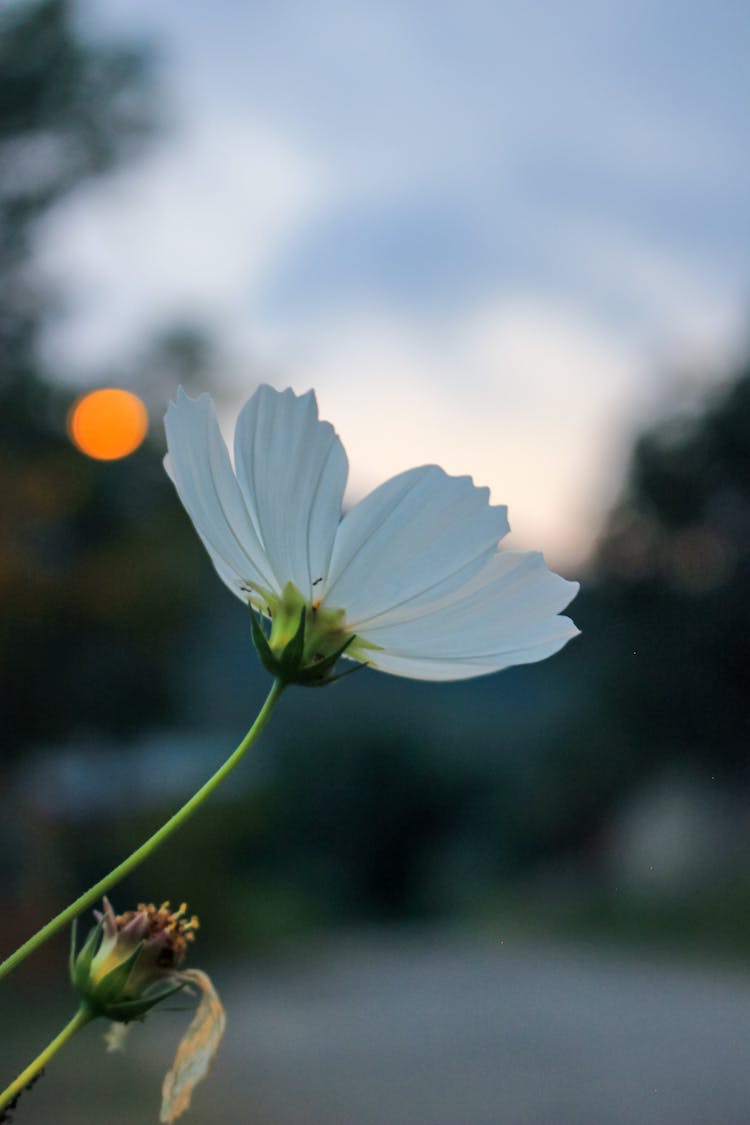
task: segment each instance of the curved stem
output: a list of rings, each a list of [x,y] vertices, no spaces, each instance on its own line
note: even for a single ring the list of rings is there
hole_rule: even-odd
[[[159,829],[128,857],[37,932],[4,961],[0,965],[0,980],[40,946],[69,923],[79,914],[98,900],[115,884],[127,875],[144,860],[166,839],[186,821],[241,760],[247,751],[254,743],[264,728],[285,686],[284,680],[276,679],[255,721],[242,741],[226,761],[193,796]]]
[[[0,1095],[0,1112],[7,1108],[14,1099],[19,1096],[50,1060],[75,1034],[93,1018],[92,1014],[86,1005],[82,1005],[70,1021],[62,1030],[34,1060]]]

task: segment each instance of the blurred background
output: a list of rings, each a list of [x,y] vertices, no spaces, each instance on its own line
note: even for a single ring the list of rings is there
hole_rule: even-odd
[[[551,567],[583,583],[571,612],[583,635],[551,661],[452,686],[413,683],[366,671],[330,689],[290,691],[257,752],[188,827],[112,896],[121,910],[142,899],[186,899],[204,922],[194,962],[210,968],[230,1013],[226,1045],[190,1119],[280,1125],[601,1125],[736,1125],[747,1120],[750,954],[750,374],[747,326],[750,158],[747,124],[750,13],[745,3],[504,2],[200,3],[195,0],[31,0],[3,4],[0,28],[0,792],[1,948],[10,950],[129,851],[196,788],[242,736],[268,688],[241,608],[216,577],[163,471],[162,411],[178,385],[214,393],[228,435],[240,405],[259,382],[317,390],[322,414],[336,425],[350,456],[350,502],[393,473],[428,460],[472,476],[510,509],[513,547],[543,549]],[[19,1106],[17,1121],[156,1120],[159,1085],[188,1016],[154,1013],[122,1059],[97,1054],[92,1029]],[[53,942],[6,983],[0,1033],[7,1082],[47,1040],[71,1005],[62,971],[66,942]],[[73,446],[66,423],[74,399],[103,386],[125,387],[146,403],[148,437],[128,458],[98,461]]]

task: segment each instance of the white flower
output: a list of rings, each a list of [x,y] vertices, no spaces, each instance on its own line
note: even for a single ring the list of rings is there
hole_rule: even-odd
[[[279,655],[299,630],[304,634],[304,665],[332,658],[346,644],[346,655],[386,672],[424,680],[460,680],[543,659],[558,651],[578,631],[569,618],[558,616],[579,588],[548,570],[540,553],[498,550],[498,542],[509,530],[505,506],[490,506],[488,489],[475,487],[470,477],[450,477],[434,464],[411,469],[382,484],[342,516],[342,503],[348,468],[345,451],[331,424],[319,420],[313,391],[300,396],[263,385],[252,395],[239,414],[234,441],[234,469],[220,433],[212,400],[206,393],[193,400],[180,390],[165,417],[168,451],[165,465],[220,577],[237,596],[271,619],[270,647]]]

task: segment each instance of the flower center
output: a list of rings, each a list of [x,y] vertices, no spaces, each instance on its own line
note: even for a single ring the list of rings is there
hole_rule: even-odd
[[[329,657],[340,648],[350,635],[344,624],[345,614],[344,609],[331,609],[325,606],[322,598],[315,599],[312,603],[308,603],[296,587],[290,581],[286,586],[281,597],[269,602],[271,625],[269,645],[273,654],[280,655],[298,631],[303,613],[305,618],[303,651],[300,666],[306,667]]]

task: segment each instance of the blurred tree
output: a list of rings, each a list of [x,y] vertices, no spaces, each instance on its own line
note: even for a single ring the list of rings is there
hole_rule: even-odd
[[[72,448],[65,429],[72,393],[49,380],[39,357],[39,338],[55,301],[36,274],[33,244],[40,222],[60,200],[92,176],[102,175],[139,150],[151,131],[155,92],[148,58],[142,51],[86,42],[68,0],[14,4],[3,12],[0,27],[0,497],[0,601],[4,608],[0,628],[0,722],[5,733],[4,763],[32,742],[58,740],[77,728],[124,732],[168,715],[173,695],[166,652],[183,620],[202,569],[199,551],[161,467],[161,448],[153,441],[123,462],[103,463],[88,460]],[[163,367],[169,384],[183,372],[190,379],[208,354],[196,334],[182,330],[159,341],[143,358],[142,374],[154,387]]]
[[[151,128],[153,94],[148,57],[141,51],[86,44],[77,29],[70,0],[44,0],[40,3],[12,3],[0,16],[0,353],[2,357],[0,383],[3,405],[0,422],[3,444],[10,442],[28,448],[32,430],[48,431],[49,416],[38,396],[47,390],[37,368],[35,352],[41,322],[49,310],[48,299],[34,273],[32,242],[39,221],[60,200],[89,177],[102,174],[139,149]],[[23,427],[14,425],[19,415]]]
[[[666,771],[692,771],[735,786],[749,783],[750,716],[747,705],[750,656],[750,369],[744,369],[689,410],[665,419],[636,439],[623,490],[607,521],[572,615],[583,632],[581,641],[549,665],[550,684],[537,695],[537,715],[555,681],[566,684],[574,705],[561,722],[540,731],[538,725],[515,734],[515,750],[527,767],[514,782],[521,816],[507,843],[519,863],[548,869],[573,854],[599,862],[606,848],[608,826],[630,791]]]
[[[433,866],[435,859],[461,830],[472,806],[476,805],[485,777],[475,764],[441,760],[417,742],[411,742],[385,724],[368,738],[344,728],[342,737],[312,744],[309,736],[297,741],[291,737],[280,755],[274,781],[275,801],[267,841],[273,864],[288,882],[305,887],[336,916],[410,916],[434,907]]]
[[[750,511],[750,370],[745,369],[729,384],[712,393],[698,410],[668,419],[637,440],[623,495],[609,522],[598,556],[599,599],[607,601],[612,628],[608,630],[610,654],[618,673],[610,679],[619,718],[636,760],[694,760],[716,771],[747,779],[750,717],[747,706],[750,662]]]

